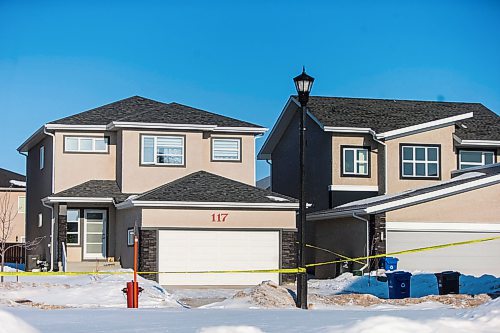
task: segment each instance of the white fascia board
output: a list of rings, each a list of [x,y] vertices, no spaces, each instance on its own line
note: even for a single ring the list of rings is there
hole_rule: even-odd
[[[107,129],[107,125],[79,125],[59,124],[46,124],[45,127],[48,130],[74,130],[95,131],[102,131]]]
[[[348,133],[354,133],[369,134],[373,135],[375,132],[370,128],[347,127],[340,127],[324,126],[323,129],[326,132]]]
[[[297,100],[292,97],[289,97],[278,118],[266,139],[260,150],[257,155],[257,160],[267,160],[271,159],[271,152],[274,148],[276,144],[272,142],[276,136],[281,137],[284,131],[286,130],[287,126],[281,125],[288,113],[288,110],[291,104],[295,104],[296,106],[301,107]],[[289,121],[293,118],[289,117]],[[277,142],[278,140],[274,140]]]
[[[378,186],[360,185],[329,185],[328,189],[330,190],[328,191],[361,191],[376,192],[380,191]]]
[[[417,133],[425,131],[436,128],[442,127],[452,123],[473,117],[473,112],[469,112],[464,114],[458,115],[420,124],[407,127],[378,134],[376,137],[382,139],[391,139],[403,136]]]
[[[376,205],[366,208],[366,212],[369,214],[374,214],[380,212],[392,210],[425,202],[438,199],[452,195],[472,190],[493,184],[500,183],[500,175],[496,175],[494,176],[488,177],[458,185],[443,189],[411,197]]]
[[[24,187],[0,187],[0,192],[25,192],[26,190],[26,188]]]
[[[115,199],[111,198],[101,197],[50,197],[50,196],[43,199],[42,200],[42,201],[52,203],[62,202],[79,203],[113,203]]]
[[[464,146],[485,147],[500,147],[500,141],[496,140],[463,140],[460,138],[455,134],[453,134],[453,139],[457,142],[459,146]]]
[[[180,124],[158,123],[153,123],[131,122],[117,122],[113,121],[107,125],[107,129],[110,130],[117,128],[136,128],[157,129],[161,129],[184,130],[201,130],[210,131],[217,127],[214,125],[208,125],[186,124]]]
[[[387,231],[419,231],[442,232],[500,232],[500,224],[492,223],[468,223],[446,222],[442,222],[438,223],[434,222],[386,222],[386,227]]]
[[[29,149],[29,145],[33,139],[34,140],[37,136],[41,136],[42,138],[45,126],[46,125],[42,126],[36,131],[27,139],[16,149],[20,152],[27,152]]]
[[[299,209],[299,203],[251,203],[229,202],[199,202],[177,201],[150,201],[128,200],[117,205],[116,206],[117,209],[123,209],[133,207],[177,207],[210,208],[251,208],[274,209]]]
[[[268,128],[247,127],[217,127],[212,131],[217,132],[246,133],[253,133],[262,134],[268,131]]]

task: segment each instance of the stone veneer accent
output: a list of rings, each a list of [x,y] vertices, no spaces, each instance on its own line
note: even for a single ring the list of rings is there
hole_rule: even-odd
[[[291,231],[283,230],[281,234],[281,256],[282,268],[297,268],[296,238],[297,231]],[[294,283],[296,279],[296,274],[281,274],[281,283]]]
[[[58,239],[57,244],[58,245],[57,250],[57,260],[58,262],[62,262],[63,260],[62,256],[63,252],[63,247],[62,242],[63,244],[63,241],[67,248],[67,216],[64,214],[59,214],[58,216],[57,231],[57,235]],[[57,262],[55,266],[53,267],[57,267]]]
[[[139,235],[139,271],[158,271],[157,260],[157,230],[140,230]],[[158,274],[141,274],[144,278],[156,281],[158,281]]]
[[[370,255],[386,254],[386,218],[385,213],[381,213],[383,214],[370,215],[370,232],[369,230],[370,238]],[[378,263],[380,259],[370,260],[371,263],[370,268],[373,269],[378,269]]]

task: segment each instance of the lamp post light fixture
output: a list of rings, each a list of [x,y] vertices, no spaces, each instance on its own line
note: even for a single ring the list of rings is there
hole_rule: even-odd
[[[300,143],[299,156],[300,163],[299,170],[299,206],[298,237],[298,241],[297,262],[299,271],[297,275],[297,307],[307,310],[307,273],[305,270],[306,262],[305,258],[306,240],[306,203],[305,180],[305,157],[306,139],[305,135],[306,107],[311,89],[314,82],[314,78],[308,75],[303,67],[302,73],[293,79],[294,81],[301,107],[300,126],[300,132],[299,139]]]

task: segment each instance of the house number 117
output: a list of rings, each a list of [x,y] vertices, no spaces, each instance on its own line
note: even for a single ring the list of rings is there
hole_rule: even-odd
[[[227,213],[215,213],[211,215],[212,217],[212,222],[225,222],[229,214]]]

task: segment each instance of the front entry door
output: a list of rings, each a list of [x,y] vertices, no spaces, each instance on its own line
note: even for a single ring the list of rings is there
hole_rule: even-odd
[[[86,209],[84,213],[84,259],[104,259],[106,256],[106,229],[107,211],[98,209]]]

